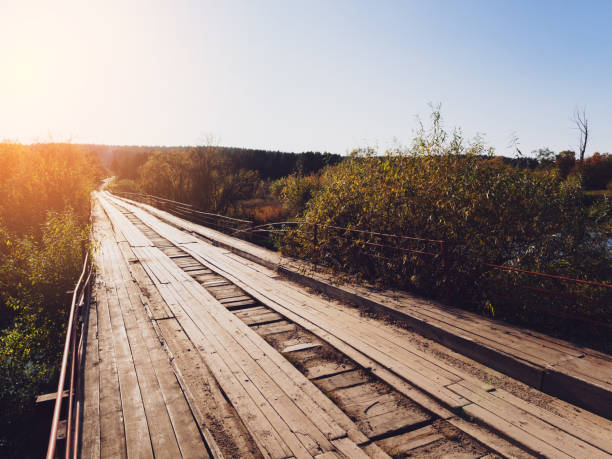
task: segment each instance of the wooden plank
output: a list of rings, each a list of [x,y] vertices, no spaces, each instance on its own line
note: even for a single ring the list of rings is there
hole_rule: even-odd
[[[265,324],[278,322],[284,319],[282,316],[275,312],[272,311],[267,313],[255,316],[252,316],[241,319],[246,325],[261,325]]]
[[[486,426],[460,417],[454,417],[445,420],[452,426],[465,433],[490,449],[503,457],[522,459],[533,459],[537,456],[531,450],[520,447],[506,437],[501,435],[490,426]]]
[[[152,365],[146,349],[132,315],[136,312],[143,312],[140,294],[135,293],[129,298],[126,289],[125,280],[131,280],[125,264],[121,263],[121,256],[117,247],[106,243],[106,255],[111,252],[111,267],[106,263],[106,273],[119,292],[121,309],[132,351],[137,351],[133,355],[142,392],[147,417],[154,418],[154,422],[149,422],[157,457],[175,457],[180,454],[177,443],[177,437],[184,439],[180,449],[193,457],[207,457],[206,451],[193,420],[191,431],[187,432],[185,428],[177,430],[175,438],[174,427],[170,425],[170,417],[181,399],[175,396],[169,404],[162,396],[158,382],[158,374]],[[183,409],[176,412],[174,418],[181,417],[183,425],[187,419],[184,414],[190,412],[183,400]],[[166,378],[166,382],[173,381],[177,389],[176,381],[171,372],[167,359],[164,366],[157,369],[161,370],[165,369],[171,373],[166,373],[171,379]],[[157,339],[152,339],[153,349],[163,353]],[[133,258],[133,253],[127,253],[125,246],[121,252],[129,259]],[[132,301],[136,301],[139,307],[132,308]],[[194,449],[190,443],[194,443],[200,448]],[[170,413],[165,413],[167,407]],[[192,434],[188,439],[187,433]],[[145,319],[144,324],[149,322]],[[164,382],[163,377],[160,382]]]
[[[185,394],[188,399],[193,413],[205,434],[206,440],[209,445],[215,445],[220,452],[216,457],[220,456],[229,457],[254,458],[260,455],[255,443],[233,407],[224,397],[218,386],[217,381],[198,352],[196,347],[185,334],[180,325],[174,318],[156,323],[160,334],[171,353],[173,367]]]
[[[202,283],[202,285],[206,288],[219,286],[223,286],[230,285],[230,284],[227,280],[223,279],[219,279],[219,276],[215,274],[214,280],[207,281]],[[195,279],[199,281],[201,279]]]
[[[612,455],[612,435],[608,429],[607,433],[603,430],[590,430],[594,427],[584,423],[579,419],[568,420],[551,412],[523,400],[503,390],[498,389],[490,393],[494,396],[501,399],[542,420],[549,424],[558,428],[578,439],[586,442]],[[612,422],[608,421],[608,425],[612,427]]]
[[[364,446],[361,446],[362,450],[372,459],[391,459],[391,457],[386,453],[375,443],[371,443]]]
[[[240,338],[246,336],[261,350],[288,376],[275,372],[275,380],[281,379],[293,382],[311,398],[324,411],[318,415],[321,423],[321,417],[331,416],[342,428],[347,430],[352,439],[359,442],[363,441],[367,438],[357,430],[355,425],[351,422],[345,414],[341,411],[297,370],[267,343],[253,334],[251,329],[241,322],[237,320],[230,314],[222,308],[218,308],[218,312],[225,312],[225,319],[229,319],[228,328],[231,324],[238,329],[231,330],[233,335]],[[252,355],[259,362],[268,364],[267,360],[257,353]],[[252,352],[256,352],[252,346],[244,346]],[[287,389],[294,390],[294,386],[288,384]],[[312,406],[306,405],[306,409],[311,410]]]
[[[229,304],[235,303],[238,302],[250,301],[254,301],[252,298],[246,295],[238,295],[238,296],[220,299],[219,302],[227,306]]]
[[[100,376],[100,457],[105,458],[127,458],[125,431],[122,410],[117,364],[115,358],[108,311],[106,288],[100,290],[97,299],[97,309],[98,341],[100,360],[99,372]]]
[[[86,311],[83,347],[84,351],[83,380],[83,401],[81,441],[79,454],[83,457],[96,459],[100,457],[100,383],[97,329],[97,308],[96,303],[99,295],[98,291],[104,287],[97,280],[89,307]]]
[[[114,267],[115,286],[124,290],[122,312],[133,356],[154,450],[156,457],[177,457],[182,454],[191,457],[209,457],[188,407],[165,354],[146,315],[141,299],[141,293],[134,283],[126,264],[116,257]]]
[[[159,319],[172,317],[172,313],[164,301],[160,297],[148,296],[142,296],[141,300],[151,312],[153,319]],[[136,282],[141,286],[152,286],[153,282],[140,262],[131,264],[129,269]],[[138,258],[137,258],[129,245],[123,247],[119,244],[125,260],[133,260],[138,261]]]
[[[250,308],[243,310],[235,312],[234,315],[240,319],[247,317],[264,313],[270,312],[270,309],[264,306],[255,306],[257,307]],[[222,300],[220,303],[223,304]]]
[[[395,409],[381,414],[360,420],[358,424],[363,432],[372,439],[384,438],[393,435],[422,424],[423,422],[427,422],[432,418],[423,418],[422,413],[414,413],[414,409],[411,410],[405,407],[396,407]]]
[[[550,445],[546,442],[532,435],[528,432],[516,426],[511,422],[480,406],[475,404],[471,404],[464,407],[464,412],[468,415],[478,419],[508,438],[511,438],[521,446],[539,457],[564,458],[573,457]],[[463,427],[465,425],[460,423],[458,425]],[[455,424],[455,422],[450,423]]]
[[[437,430],[431,425],[430,425],[392,437],[386,438],[382,440],[378,440],[377,444],[384,449],[393,452],[394,456],[404,455],[409,453],[413,449],[427,445],[445,438],[443,435],[439,434]]]
[[[282,351],[282,353],[290,353],[302,351],[311,349],[316,348],[322,346],[320,345],[322,344],[309,342],[310,343],[301,343],[292,345],[285,347]]]
[[[347,437],[342,438],[332,441],[335,448],[343,455],[347,458],[352,459],[369,459],[365,452],[360,448],[352,441]]]
[[[259,456],[253,442],[234,410],[221,393],[214,378],[197,352],[191,352],[195,347],[188,339],[175,319],[164,320],[155,327],[147,319],[147,314],[153,319],[152,311],[143,303],[144,308],[135,308],[134,312],[139,318],[139,326],[148,337],[149,350],[156,365],[156,371],[183,456],[188,457],[206,457],[206,450],[192,418],[192,411],[200,425],[207,442],[215,457],[240,457],[249,458]],[[151,303],[165,303],[152,282],[144,283],[138,282],[145,290],[145,294]],[[128,265],[132,276],[145,272],[139,263]],[[159,340],[163,340],[171,354],[170,359],[174,367],[171,368],[166,352],[162,352]],[[130,292],[133,301],[137,301],[136,290],[134,285]],[[190,399],[191,410],[185,400],[185,396]],[[133,254],[129,248],[129,253],[124,253],[129,259]],[[219,437],[221,441],[221,447],[214,438]],[[215,430],[215,437],[211,434],[211,430]],[[129,276],[123,271],[124,278]],[[203,409],[207,416],[201,413]]]
[[[200,330],[186,313],[181,310],[177,301],[173,308],[175,314],[181,325],[204,359],[206,366],[210,368],[219,384],[249,431],[260,450],[272,458],[284,458],[291,454],[291,450],[287,448],[274,428],[269,422],[259,406],[255,403],[239,380],[238,373],[231,370],[227,363],[216,350],[215,346],[208,340],[207,335]],[[169,297],[169,292],[162,293],[165,299]],[[158,325],[162,327],[167,324],[163,322]],[[248,382],[248,378],[242,377],[244,382]]]
[[[275,334],[286,333],[294,332],[297,329],[295,325],[284,320],[280,321],[258,325],[253,325],[252,329],[258,333],[259,335],[264,336]]]
[[[241,366],[246,360],[244,358],[236,362],[235,358],[240,359],[240,353],[236,346],[231,346],[228,338],[222,331],[209,328],[210,323],[197,319],[197,315],[186,300],[181,299],[180,304],[203,332],[195,337],[200,340],[204,338],[207,342],[205,348],[209,360],[205,360],[209,367],[216,369],[215,375],[230,400],[234,395],[235,403],[233,402],[245,423],[253,416],[253,407],[248,410],[241,409],[242,402],[235,394],[245,393],[242,397],[248,398],[251,403],[259,408],[266,421],[258,420],[257,425],[257,430],[263,427],[265,433],[253,436],[260,438],[270,437],[271,432],[277,432],[282,445],[290,450],[282,453],[282,458],[286,454],[304,455],[308,452],[268,401],[264,394],[260,393],[262,376],[250,374],[254,366],[247,367],[248,375]],[[234,382],[223,377],[225,373],[222,366],[227,366],[229,372],[235,376],[235,380],[243,389],[239,389]],[[272,385],[269,381],[266,388],[264,386],[265,393],[269,393]],[[175,312],[182,325],[189,321],[183,319]],[[191,339],[195,340],[192,334],[187,330]],[[229,345],[230,349],[226,349],[224,345]],[[238,351],[238,355],[234,355],[234,351]],[[251,426],[251,433],[255,429]],[[286,398],[283,402],[287,402]]]
[[[315,383],[323,392],[330,392],[339,389],[355,386],[369,382],[371,380],[360,370],[352,370],[317,379]]]
[[[437,382],[441,387],[461,379],[447,370],[403,349],[391,340],[382,340],[371,337],[371,330],[364,329],[362,322],[356,321],[352,318],[347,317],[342,321],[336,321],[336,336],[340,329],[353,336],[349,341],[361,339],[364,346],[368,346],[371,350],[368,355],[380,354],[382,349],[386,354],[387,366],[395,371],[395,367],[399,368],[404,367],[408,371],[422,375],[427,378],[427,385],[431,385],[432,380]],[[226,273],[231,273],[244,279],[252,280],[252,284],[258,286],[260,291],[269,298],[287,305],[291,305],[305,309],[311,314],[316,313],[325,320],[333,320],[328,310],[324,305],[320,306],[316,298],[311,298],[292,289],[282,289],[278,281],[274,284],[263,276],[258,276],[257,279],[246,277],[247,273],[242,272],[238,275],[239,264],[220,261],[220,257],[216,257],[213,261],[209,252],[204,261],[210,263],[213,270],[213,264]],[[401,354],[402,360],[396,360]],[[296,301],[296,295],[301,295]],[[417,374],[416,379],[421,379]],[[406,367],[408,363],[410,370]],[[207,251],[213,248],[206,248]],[[375,343],[375,347],[371,346]]]
[[[548,404],[548,408],[559,414],[563,418],[572,423],[582,428],[591,432],[601,438],[612,438],[612,421],[558,399],[553,399]]]
[[[505,429],[512,432],[515,440],[523,444],[524,439],[530,439],[535,438],[539,440],[535,445],[545,444],[549,445],[541,450],[533,449],[533,444],[529,443],[524,445],[538,454],[542,454],[546,451],[551,452],[553,447],[560,454],[571,457],[606,457],[607,454],[583,441],[576,439],[563,431],[510,404],[488,392],[481,392],[477,393],[465,388],[460,384],[455,384],[449,387],[455,391],[470,399],[474,404],[466,406],[464,410],[469,413],[484,420],[492,426],[501,422],[492,418],[497,417],[510,424],[514,427]],[[487,410],[484,413],[480,408]],[[520,429],[519,433],[514,428]]]
[[[272,266],[276,264],[275,260],[276,258],[271,256],[269,252],[264,249],[251,247],[251,246],[240,241],[236,241],[228,237],[203,228],[198,228],[197,225],[189,225],[189,231],[196,231],[223,246],[232,249],[237,252],[241,251],[248,253],[249,258],[259,261],[263,261],[266,265]],[[521,330],[514,330],[520,338],[522,342],[530,341],[535,343],[540,346],[540,350],[535,357],[542,354],[541,347],[547,347],[564,352],[586,352],[590,355],[598,354],[588,349],[577,349],[568,343],[545,336],[529,331],[525,333]],[[362,289],[353,289],[355,293],[349,293],[349,296],[353,297],[370,298],[375,302],[388,305],[390,307],[395,307],[400,311],[404,305],[400,303],[402,301],[410,303],[416,299],[400,292],[394,306],[391,295],[385,296],[378,294],[372,294]],[[490,351],[483,359],[485,364],[491,364],[503,371],[509,370],[514,371],[520,370],[520,362],[518,361],[510,367],[507,366],[509,360],[496,358]],[[463,313],[466,319],[458,323],[467,324],[471,322],[477,322],[494,324],[494,322],[472,314],[467,313]],[[441,331],[446,325],[446,330],[450,330],[450,334],[443,339],[450,338],[454,332],[452,330],[456,328],[452,320],[448,324],[442,325]],[[164,219],[168,219],[166,213],[162,212],[148,206],[142,206]],[[189,224],[177,218],[173,223],[179,226]],[[334,293],[342,293],[340,288],[333,287]],[[528,370],[525,374],[525,376],[534,374],[533,370]],[[473,346],[467,351],[470,352],[477,349],[477,346]],[[435,320],[424,318],[427,324]],[[350,289],[345,286],[342,286],[348,293]],[[524,360],[524,358],[514,353],[519,359]],[[495,359],[501,364],[496,366]],[[420,304],[419,311],[424,309]],[[503,330],[499,334],[506,334]],[[491,324],[486,327],[491,329]],[[513,373],[514,377],[518,374]],[[429,328],[425,331],[429,332]]]
[[[273,427],[269,424],[257,405],[253,402],[239,382],[220,357],[206,337],[185,314],[179,308],[179,301],[174,297],[173,290],[167,284],[164,289],[160,291],[165,300],[177,315],[186,331],[206,358],[207,365],[212,369],[223,388],[252,434],[255,441],[262,451],[266,451],[272,457],[285,457],[292,453],[284,445]],[[163,284],[156,284],[159,289]],[[146,264],[146,260],[140,260]]]
[[[314,379],[325,378],[334,375],[341,374],[345,372],[352,371],[356,369],[354,365],[346,363],[341,363],[334,361],[322,361],[324,362],[317,361],[315,366],[305,365],[305,374],[307,378],[314,380]]]
[[[107,290],[107,307],[102,310],[104,317],[108,314],[109,326],[116,358],[117,371],[119,378],[119,384],[124,422],[126,445],[128,456],[138,454],[142,457],[154,457],[144,407],[129,345],[120,310],[119,301],[115,287],[108,285]],[[104,259],[104,270],[106,271],[110,262],[107,253],[108,249],[103,247]]]
[[[252,307],[257,305],[257,301],[256,301],[252,299],[247,299],[249,300],[244,300],[227,302],[221,301],[221,302],[227,309],[231,311],[235,311]]]
[[[432,419],[430,415],[421,409],[414,406],[409,406],[397,393],[389,392],[385,392],[378,383],[367,383],[356,386],[332,390],[330,394],[351,417],[358,420],[362,420],[376,417],[391,412],[397,412],[398,408],[405,408],[405,413],[401,418],[412,420],[411,424],[420,423]]]

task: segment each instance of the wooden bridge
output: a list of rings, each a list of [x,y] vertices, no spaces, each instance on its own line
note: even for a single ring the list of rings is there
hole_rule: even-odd
[[[103,193],[96,194],[93,216],[95,278],[91,300],[85,308],[82,344],[83,365],[73,440],[77,447],[65,452],[83,457],[347,458],[420,457],[488,458],[499,457],[608,457],[612,456],[612,356],[413,298],[403,293],[371,292],[358,287],[338,286],[294,260],[281,259],[278,254],[193,223],[150,206]],[[394,324],[388,318],[401,319],[414,330]]]

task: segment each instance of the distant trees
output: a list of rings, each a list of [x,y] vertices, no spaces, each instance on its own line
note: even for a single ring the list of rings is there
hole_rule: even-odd
[[[560,175],[563,179],[567,178],[570,173],[574,168],[576,163],[575,152],[570,150],[565,150],[558,153],[555,160],[555,164],[559,171]]]
[[[160,154],[192,152],[207,161],[212,158],[221,163],[226,170],[238,170],[243,169],[257,171],[262,179],[276,180],[299,170],[306,175],[319,170],[328,165],[336,164],[343,159],[342,155],[314,152],[292,153],[209,145],[197,147],[135,147],[113,146],[109,147],[93,146],[85,146],[89,150],[94,151],[101,157],[105,158],[111,153],[110,168],[119,178],[137,179],[141,168],[153,154],[162,153]]]
[[[612,154],[608,153],[601,154],[597,152],[585,160],[582,166],[581,171],[582,180],[584,188],[588,190],[594,190],[605,189],[608,184],[612,182]]]
[[[554,164],[555,160],[555,153],[548,148],[541,148],[531,153],[534,154],[538,163],[540,167],[545,168],[549,168]]]
[[[142,146],[134,150],[127,147],[116,147],[112,164],[113,171],[119,178],[109,189],[120,191],[132,191],[136,189],[146,193],[192,204],[201,209],[213,212],[247,217],[240,201],[266,197],[271,182],[294,173],[306,176],[313,174],[328,165],[337,164],[344,157],[327,153],[308,152],[300,154],[222,147],[210,145],[190,148],[164,148],[157,150],[143,151]],[[266,210],[266,215],[276,215],[279,213]]]

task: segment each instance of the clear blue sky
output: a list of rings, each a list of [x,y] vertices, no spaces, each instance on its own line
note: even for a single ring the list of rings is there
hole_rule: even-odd
[[[382,150],[394,142],[409,143],[416,125],[414,116],[428,117],[428,103],[441,103],[447,127],[461,126],[468,137],[480,132],[500,154],[512,154],[507,145],[514,132],[524,152],[547,146],[556,151],[577,145],[577,134],[569,120],[576,106],[585,106],[591,126],[591,140],[587,153],[612,150],[612,1],[398,1],[165,1],[0,1],[0,138],[29,141],[50,139],[100,143],[185,145],[201,143],[211,134],[223,145],[296,151],[321,150],[343,153],[359,146],[378,145]]]

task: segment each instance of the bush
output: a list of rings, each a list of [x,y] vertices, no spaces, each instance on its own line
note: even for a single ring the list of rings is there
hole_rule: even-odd
[[[602,154],[598,153],[594,153],[591,157],[585,159],[583,164],[581,165],[580,170],[584,187],[588,190],[596,190],[605,189],[607,185],[612,179],[612,154],[606,153]]]
[[[321,188],[321,180],[320,176],[313,174],[307,176],[297,173],[293,174],[278,180],[271,185],[271,192],[279,198],[287,215],[296,215],[301,214],[304,210],[306,205]]]
[[[142,191],[140,187],[136,181],[131,179],[124,179],[116,180],[116,179],[109,183],[106,189],[113,193],[118,192],[137,193],[141,193]]]

